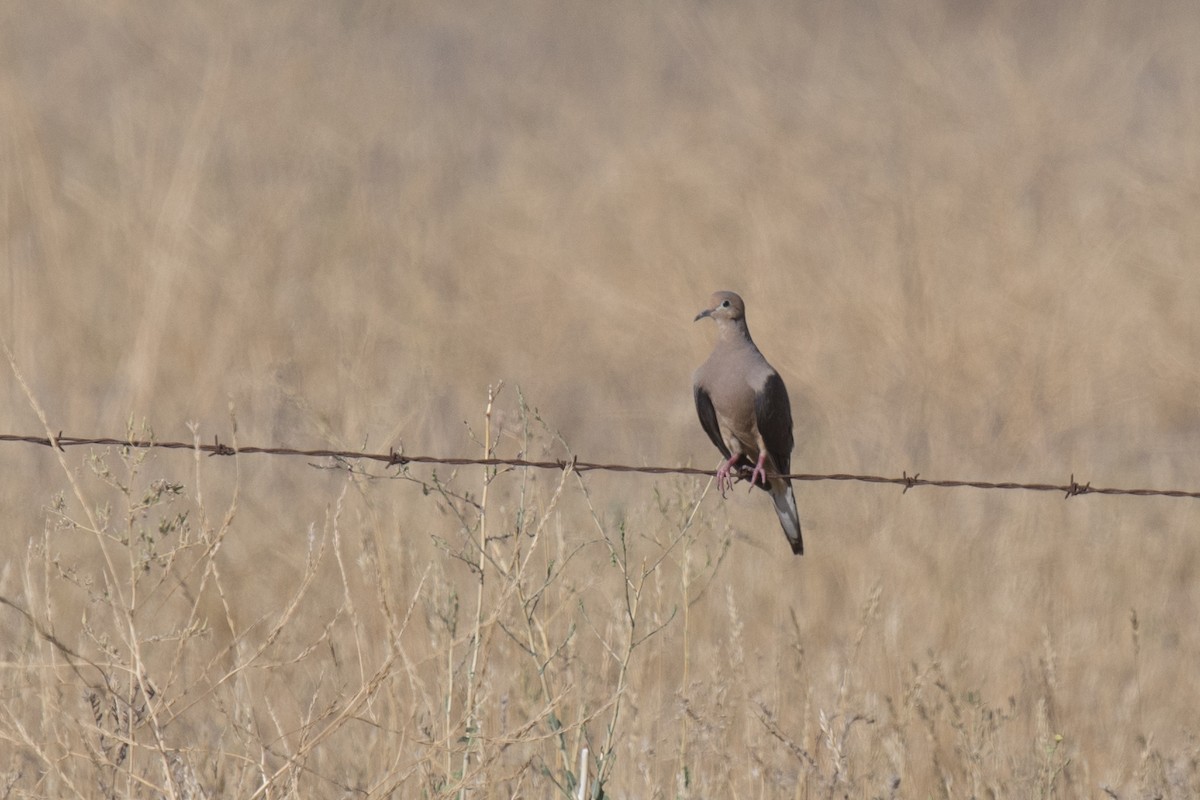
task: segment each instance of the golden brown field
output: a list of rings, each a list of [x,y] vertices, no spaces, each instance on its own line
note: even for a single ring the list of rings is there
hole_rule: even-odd
[[[794,470],[1147,487],[1200,490],[1200,14],[1193,3],[548,2],[18,3],[0,10],[0,95],[3,252],[0,317],[0,433],[96,435],[439,455],[527,457],[714,467],[718,457],[695,420],[690,382],[714,332],[690,320],[716,288],[742,292],[756,341],[788,382],[798,426]],[[740,489],[723,502],[705,478],[342,463],[327,460],[0,443],[0,798],[325,798],[574,797],[586,746],[589,798],[1184,798],[1200,796],[1200,501],[806,482],[796,486],[809,554],[792,558],[765,495]]]

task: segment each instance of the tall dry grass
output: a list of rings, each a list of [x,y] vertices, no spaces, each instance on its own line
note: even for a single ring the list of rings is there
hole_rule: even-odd
[[[44,4],[6,8],[0,30],[4,258],[0,284],[0,331],[27,386],[5,364],[0,419],[10,431],[147,435],[427,453],[535,455],[637,463],[716,463],[690,406],[689,378],[711,335],[689,321],[714,288],[744,294],[756,339],[790,385],[797,422],[797,469],[1065,481],[1195,488],[1200,226],[1200,20],[1189,3],[789,4],[765,2],[702,4]],[[1198,512],[1189,501],[804,484],[797,487],[810,555],[790,559],[768,504],[739,491],[722,503],[702,481],[413,468],[401,474],[249,456],[231,460],[108,450],[59,453],[0,447],[1,568],[0,796],[567,796],[587,747],[589,787],[612,797],[1192,796],[1197,794]]]

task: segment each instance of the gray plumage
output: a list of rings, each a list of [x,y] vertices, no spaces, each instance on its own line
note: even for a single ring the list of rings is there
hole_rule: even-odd
[[[794,554],[803,555],[801,527],[790,481],[777,476],[790,473],[790,457],[793,446],[793,428],[789,398],[783,381],[754,344],[746,324],[744,303],[740,296],[731,292],[717,292],[712,296],[709,307],[699,313],[694,319],[712,318],[717,324],[718,338],[712,354],[694,373],[694,395],[698,415],[703,428],[725,459],[718,470],[717,483],[722,494],[733,486],[733,471],[743,478],[748,471],[750,483],[770,492],[779,519]]]

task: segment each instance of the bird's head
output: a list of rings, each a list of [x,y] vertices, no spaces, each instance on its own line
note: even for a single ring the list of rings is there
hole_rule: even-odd
[[[713,318],[719,323],[723,321],[735,321],[743,319],[745,314],[745,307],[742,299],[737,293],[726,291],[720,291],[713,294],[710,300],[709,307],[701,311],[694,319],[694,322],[707,317]]]

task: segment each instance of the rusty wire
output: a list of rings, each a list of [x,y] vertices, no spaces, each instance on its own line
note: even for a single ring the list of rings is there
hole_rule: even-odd
[[[519,458],[478,458],[407,455],[393,449],[386,453],[323,449],[306,450],[283,447],[233,446],[223,443],[215,436],[212,444],[136,439],[67,437],[60,433],[52,437],[0,434],[0,442],[20,442],[62,449],[69,446],[94,445],[145,449],[156,448],[200,451],[213,456],[227,456],[257,454],[352,460],[373,460],[393,467],[412,464],[505,466],[519,468],[562,470],[569,468],[577,472],[604,471],[659,475],[666,474],[714,476],[715,470],[687,467],[639,466],[580,461],[576,458],[538,461]],[[900,477],[841,473],[831,474],[790,474],[784,477],[799,481],[843,481],[899,485],[906,491],[918,487],[997,489],[1063,493],[1066,498],[1087,494],[1200,498],[1200,491],[1099,487],[1077,482],[1073,474],[1066,484],[927,479],[904,472]]]

